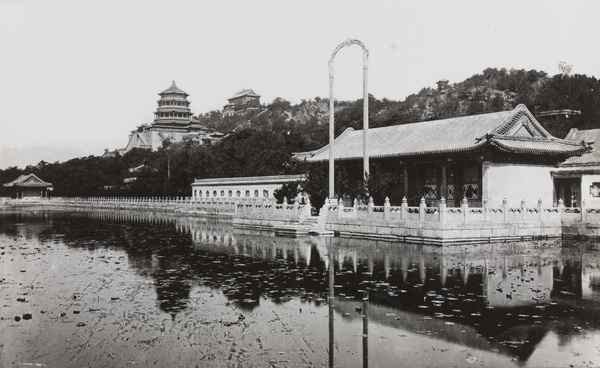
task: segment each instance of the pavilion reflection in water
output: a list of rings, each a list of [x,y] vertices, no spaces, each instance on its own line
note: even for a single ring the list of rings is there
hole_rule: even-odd
[[[283,302],[292,295],[317,302],[327,295],[328,275],[331,263],[335,264],[335,313],[345,321],[360,317],[354,310],[363,290],[369,289],[369,322],[410,331],[432,331],[435,338],[486,350],[494,349],[520,360],[526,360],[547,332],[560,331],[558,335],[567,340],[577,325],[600,331],[600,260],[597,255],[598,243],[572,244],[567,241],[551,240],[460,246],[437,246],[332,238],[278,238],[264,233],[241,231],[220,220],[170,216],[152,213],[102,211],[92,212],[80,211],[70,215],[94,221],[134,225],[126,227],[107,244],[120,244],[125,248],[131,267],[154,278],[160,308],[175,317],[177,313],[187,308],[191,288],[195,285],[208,285],[224,290],[225,295],[248,309],[259,305],[261,297],[279,298]],[[14,224],[27,222],[27,217],[38,218],[53,229],[62,242],[72,238],[62,233],[74,230],[40,214],[21,214]],[[146,242],[141,232],[154,228],[174,229],[176,234],[165,239]],[[239,266],[241,262],[253,266],[254,278],[249,278]],[[30,237],[32,229],[16,225],[13,230],[3,225],[3,231],[26,231]],[[285,283],[277,285],[273,280],[284,275],[288,278]],[[79,245],[86,240],[73,236]],[[289,291],[275,290],[285,286]]]

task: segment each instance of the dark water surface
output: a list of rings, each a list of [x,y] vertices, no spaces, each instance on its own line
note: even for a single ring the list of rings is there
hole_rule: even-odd
[[[233,229],[229,221],[173,216],[149,212],[78,211],[62,212],[26,211],[0,214],[0,367],[42,366],[57,367],[307,367],[318,366],[361,367],[600,367],[600,242],[548,240],[462,246],[434,246],[334,238],[283,238]],[[332,325],[328,303],[330,265],[335,269]]]

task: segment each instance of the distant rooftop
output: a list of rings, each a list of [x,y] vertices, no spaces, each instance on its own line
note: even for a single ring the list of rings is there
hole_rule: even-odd
[[[572,128],[565,139],[571,141],[585,142],[593,147],[592,151],[585,153],[580,156],[569,157],[565,162],[560,165],[561,167],[578,166],[600,166],[600,129],[579,130],[576,128]]]
[[[8,183],[4,184],[4,187],[12,187],[16,186],[21,187],[48,187],[52,186],[52,183],[49,183],[42,180],[34,174],[29,174],[27,175],[21,175],[16,179]]]
[[[238,92],[233,96],[227,99],[230,100],[231,100],[243,97],[257,97],[257,98],[261,97],[261,96],[257,94],[251,89],[245,89]]]
[[[236,185],[259,184],[273,184],[286,183],[306,180],[306,176],[301,174],[297,175],[283,175],[267,176],[245,177],[216,178],[202,179],[195,179],[193,185]]]
[[[165,90],[158,94],[160,95],[172,93],[181,94],[185,94],[187,97],[189,94],[182,90],[177,87],[175,81],[173,81],[171,87]]]

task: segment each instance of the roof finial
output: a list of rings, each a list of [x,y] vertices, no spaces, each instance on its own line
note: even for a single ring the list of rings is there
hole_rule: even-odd
[[[172,82],[172,86],[176,86],[174,79]]]

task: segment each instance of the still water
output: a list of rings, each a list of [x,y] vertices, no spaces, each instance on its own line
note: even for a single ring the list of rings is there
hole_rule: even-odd
[[[59,367],[322,367],[585,367],[600,366],[600,242],[548,240],[462,246],[435,246],[333,238],[280,238],[269,234],[233,229],[229,221],[175,216],[149,212],[79,211],[60,212],[26,211],[0,214],[0,367],[40,366]],[[329,298],[329,274],[333,274],[335,297]]]

